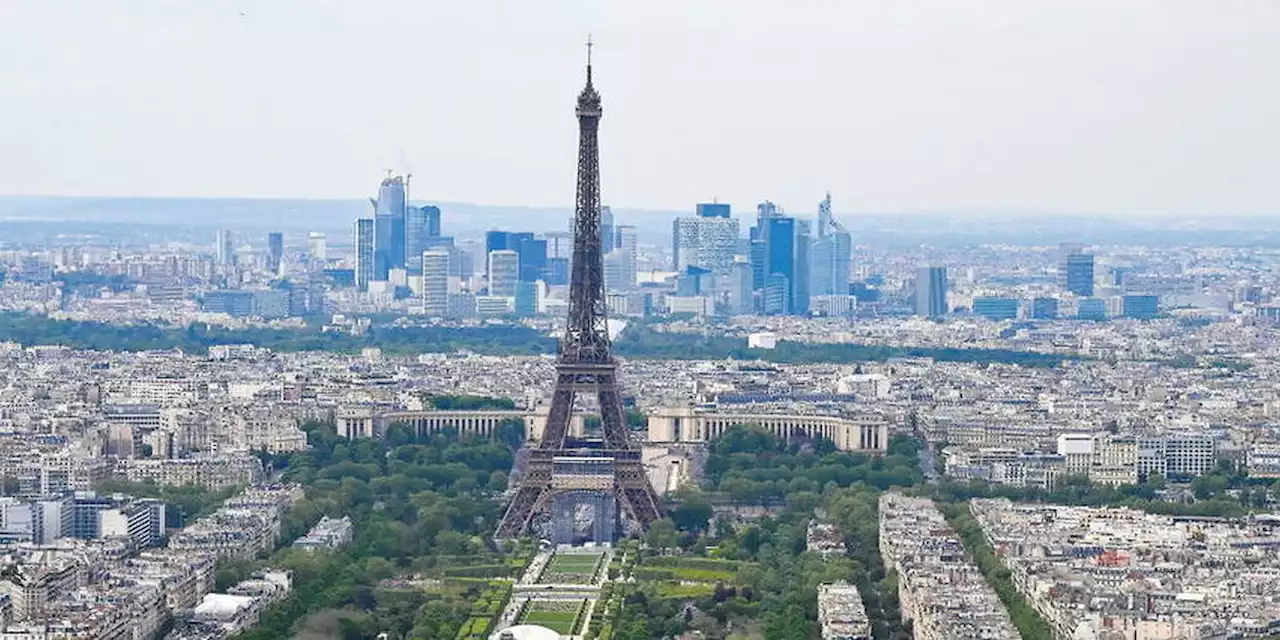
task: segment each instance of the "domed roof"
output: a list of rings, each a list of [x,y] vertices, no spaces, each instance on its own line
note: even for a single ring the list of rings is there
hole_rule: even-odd
[[[538,625],[523,624],[509,627],[498,631],[491,635],[489,640],[502,640],[507,637],[513,640],[559,640],[562,636],[557,632],[551,629]]]

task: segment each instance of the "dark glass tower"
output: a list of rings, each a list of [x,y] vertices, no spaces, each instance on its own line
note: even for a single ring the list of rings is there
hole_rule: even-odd
[[[948,313],[947,299],[947,273],[945,267],[928,266],[917,269],[916,286],[916,314],[928,318],[940,318]]]
[[[1095,259],[1093,254],[1085,253],[1080,245],[1062,244],[1058,273],[1059,285],[1065,291],[1084,297],[1090,297],[1094,294]]]
[[[406,210],[406,199],[405,182],[402,176],[384,178],[379,188],[378,197],[373,201],[374,211],[374,251],[373,280],[387,280],[389,269],[405,267]]]
[[[766,284],[770,281],[771,276],[780,275],[786,278],[790,293],[783,305],[783,309],[778,313],[791,314],[795,306],[793,301],[796,276],[795,270],[796,258],[796,219],[789,217],[770,217],[763,220],[765,252]]]
[[[355,224],[353,241],[356,248],[356,264],[354,278],[356,287],[361,291],[367,291],[369,282],[374,279],[374,259],[375,219],[362,218],[357,220]]]
[[[267,270],[274,274],[279,275],[281,267],[284,252],[283,235],[281,232],[270,232],[268,237]]]

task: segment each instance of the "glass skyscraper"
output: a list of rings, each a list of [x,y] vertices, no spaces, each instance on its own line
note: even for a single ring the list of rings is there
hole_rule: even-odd
[[[792,287],[791,313],[799,315],[808,315],[811,297],[811,241],[809,220],[796,220],[795,225],[795,234],[794,259],[791,279]]]
[[[387,280],[390,268],[405,268],[406,232],[406,197],[405,182],[402,176],[384,178],[380,186],[377,198],[373,201],[374,211],[374,253],[373,280]]]
[[[838,222],[833,218],[831,210],[831,198],[829,192],[825,199],[820,203],[816,236],[812,245],[811,294],[815,296],[828,295],[846,295],[849,291],[849,280],[852,251],[852,239],[850,233]]]
[[[916,315],[931,318],[938,318],[944,316],[948,312],[947,301],[947,275],[945,267],[928,266],[917,269],[916,286]]]
[[[432,240],[440,237],[440,211],[438,207],[432,206],[415,207],[410,205],[405,208],[405,246],[404,253],[406,262],[404,266],[410,274],[417,274],[422,272],[422,253],[433,246]]]
[[[284,250],[283,245],[283,234],[280,232],[269,232],[268,237],[267,270],[274,274],[279,275],[282,263]]]
[[[1091,297],[1094,293],[1094,270],[1095,262],[1093,254],[1085,253],[1082,246],[1078,244],[1065,243],[1060,246],[1060,259],[1058,267],[1058,278],[1059,286],[1065,291],[1084,297]]]
[[[519,278],[521,282],[535,282],[545,278],[548,260],[547,253],[547,241],[531,238],[522,238],[515,248],[519,256]]]
[[[778,275],[786,277],[788,296],[779,314],[790,314],[793,310],[793,294],[795,278],[796,248],[796,219],[788,217],[767,217],[763,221],[765,252],[765,280],[767,287],[773,276]]]
[[[231,265],[235,263],[234,242],[234,234],[229,230],[221,229],[216,232],[216,259],[218,264],[223,265]]]
[[[360,291],[367,291],[369,282],[374,279],[375,231],[375,219],[364,218],[356,220],[354,232],[354,245],[356,249],[355,284]]]

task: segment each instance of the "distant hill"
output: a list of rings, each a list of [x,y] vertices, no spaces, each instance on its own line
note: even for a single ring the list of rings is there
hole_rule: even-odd
[[[136,239],[191,238],[203,242],[212,237],[212,228],[226,228],[251,234],[275,229],[293,233],[315,230],[328,232],[333,244],[348,243],[354,219],[371,214],[368,200],[209,198],[135,198],[32,196],[0,196],[0,240],[41,238],[51,240],[81,232],[124,236]],[[1154,246],[1179,244],[1280,246],[1280,218],[1264,217],[1139,218],[1116,216],[999,211],[979,212],[838,213],[838,217],[852,233],[856,244],[883,247],[955,247],[985,244],[1051,245],[1066,241],[1094,244],[1130,244]],[[490,229],[545,231],[570,230],[571,209],[435,202],[442,209],[444,234],[475,238]],[[636,225],[641,243],[669,247],[672,217],[690,212],[635,209],[614,207],[615,223]],[[744,237],[755,216],[754,205],[734,207]],[[812,212],[794,212],[797,217],[813,218]]]
[[[87,222],[253,230],[318,231],[350,233],[354,219],[372,214],[368,200],[205,198],[134,198],[35,196],[0,196],[0,222]],[[568,230],[572,213],[571,209],[480,205],[468,203],[432,202],[442,208],[445,234],[475,237],[488,229]],[[669,235],[671,218],[680,212],[615,209],[619,224],[634,224],[642,235]]]

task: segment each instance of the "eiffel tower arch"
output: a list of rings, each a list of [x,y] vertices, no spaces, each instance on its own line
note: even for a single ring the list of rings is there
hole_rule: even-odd
[[[526,534],[537,516],[563,517],[571,498],[605,494],[619,508],[597,508],[595,513],[616,519],[606,527],[596,522],[592,528],[600,536],[606,529],[614,535],[623,527],[623,517],[643,530],[660,517],[660,503],[641,462],[640,450],[629,438],[617,380],[617,370],[608,333],[600,229],[600,187],[598,157],[598,127],[602,112],[600,95],[593,86],[589,41],[586,85],[577,97],[576,113],[579,123],[579,145],[574,226],[574,243],[567,324],[557,358],[555,386],[545,429],[539,442],[530,444],[525,468],[518,478],[518,487],[494,536],[498,539],[510,539]],[[600,410],[603,440],[598,446],[586,446],[567,437],[577,394],[594,395]]]

